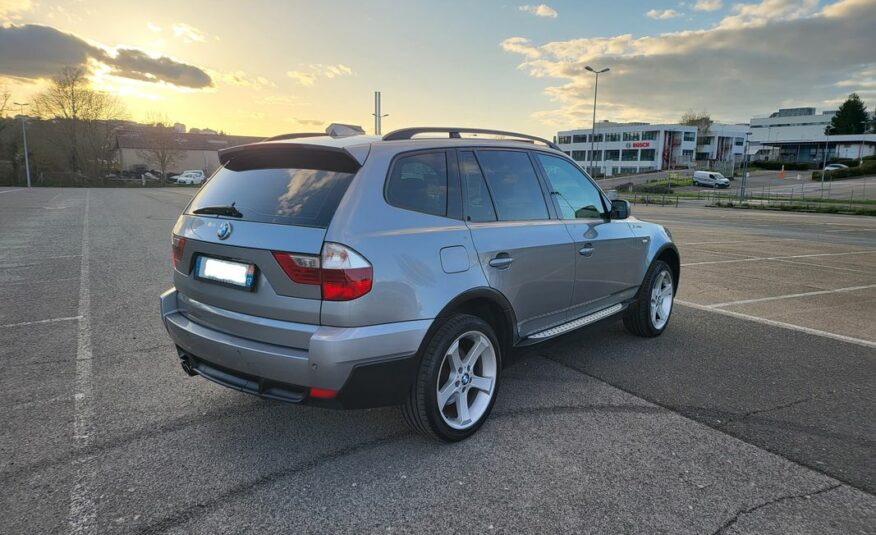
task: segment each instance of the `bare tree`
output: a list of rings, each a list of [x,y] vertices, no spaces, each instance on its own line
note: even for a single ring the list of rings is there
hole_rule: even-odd
[[[84,171],[94,176],[106,170],[112,159],[112,140],[113,130],[124,117],[125,113],[120,101],[114,96],[91,88],[84,69],[80,67],[66,67],[54,78],[48,88],[33,99],[36,113],[44,119],[55,121],[60,139],[55,140],[62,145],[67,153],[69,167],[74,171]]]
[[[680,124],[688,126],[696,126],[698,139],[704,138],[709,134],[710,128],[713,123],[709,113],[705,110],[698,112],[689,109],[687,112],[683,113],[680,120]]]
[[[11,104],[11,92],[10,92],[6,86],[0,87],[0,132],[2,132],[8,125],[6,121],[4,120]]]
[[[165,115],[154,114],[149,115],[147,122],[151,125],[145,128],[143,134],[145,147],[137,151],[138,156],[147,162],[150,166],[158,169],[161,173],[161,179],[163,183],[167,182],[166,174],[169,168],[180,162],[185,156],[185,151],[179,148],[177,132],[167,124],[171,124]]]

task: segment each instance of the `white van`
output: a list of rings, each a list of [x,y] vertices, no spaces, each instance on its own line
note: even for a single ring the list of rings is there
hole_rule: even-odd
[[[694,185],[716,188],[730,188],[730,181],[719,172],[705,171],[695,171],[693,177]]]

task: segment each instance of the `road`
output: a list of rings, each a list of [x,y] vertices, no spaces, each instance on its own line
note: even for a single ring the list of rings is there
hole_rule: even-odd
[[[171,283],[169,231],[191,192],[178,189],[0,189],[0,407],[0,533],[46,533],[429,532],[762,533],[868,533],[876,523],[876,476],[873,465],[876,361],[876,220],[865,218],[707,209],[634,207],[637,216],[670,225],[684,258],[679,299],[668,332],[653,341],[629,336],[617,322],[571,334],[520,355],[519,362],[505,371],[494,415],[472,439],[453,445],[436,444],[407,431],[395,408],[345,412],[286,405],[241,394],[183,374],[157,312],[157,295]]]

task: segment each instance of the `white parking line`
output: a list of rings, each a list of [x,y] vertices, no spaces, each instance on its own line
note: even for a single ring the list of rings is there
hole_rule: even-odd
[[[805,327],[741,313],[680,300],[675,300],[675,303],[688,307],[732,317],[751,321],[775,327],[779,327],[809,334],[833,339],[870,348],[876,348],[876,342],[871,341]]]
[[[876,253],[876,250],[867,250],[863,251],[857,251],[837,253],[822,253],[786,256],[766,257],[758,257],[738,259],[686,263],[680,264],[683,266],[690,266],[732,263],[756,261],[764,261],[788,259],[834,256],[854,255],[863,254],[869,254]]]
[[[26,188],[19,188],[17,189],[1,191],[0,190],[0,194],[6,193],[10,193],[16,191],[20,191]]]
[[[686,243],[678,243],[678,247],[685,246],[709,245],[714,244],[726,244],[749,243],[769,242],[776,241],[802,241],[796,238],[772,238],[770,239],[761,239],[739,240],[717,241],[690,242]]]
[[[89,272],[89,250],[88,227],[90,190],[86,196],[82,241],[79,300],[79,324],[75,370],[73,441],[76,449],[81,450],[85,448],[91,443],[93,432],[92,346],[89,311],[90,307]],[[97,510],[94,499],[93,484],[96,475],[93,457],[74,459],[75,480],[70,495],[70,509],[68,518],[69,532],[74,533],[95,533]]]
[[[711,308],[720,308],[730,306],[756,303],[794,298],[828,294],[845,292],[849,292],[867,289],[876,288],[876,284],[842,288],[830,290],[824,290],[801,293],[751,299],[705,305]]]
[[[72,316],[70,317],[63,317],[40,320],[7,324],[0,325],[0,328],[7,328],[27,326],[60,322],[69,321],[73,321],[80,320],[82,316]]]

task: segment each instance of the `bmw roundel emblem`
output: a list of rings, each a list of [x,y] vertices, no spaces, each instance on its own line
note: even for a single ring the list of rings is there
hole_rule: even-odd
[[[217,236],[221,241],[229,237],[232,231],[232,224],[228,222],[224,222],[219,225],[217,232]]]

